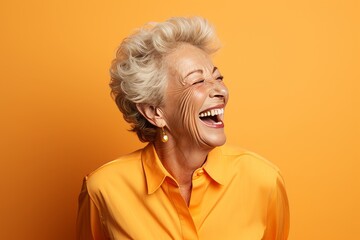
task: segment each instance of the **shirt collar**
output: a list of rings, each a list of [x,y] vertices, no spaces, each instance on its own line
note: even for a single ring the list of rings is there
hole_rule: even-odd
[[[226,185],[229,165],[229,161],[225,158],[223,156],[221,149],[221,147],[217,147],[212,150],[208,155],[206,163],[204,164],[204,168],[205,170],[214,181],[221,185]]]
[[[141,157],[146,179],[148,195],[154,193],[162,184],[167,177],[171,178],[176,182],[171,175],[165,168],[161,162],[158,156],[152,143],[150,143],[143,149]],[[217,183],[221,185],[226,185],[229,163],[228,159],[224,158],[220,146],[212,150],[208,155],[207,160],[203,167],[209,176]]]
[[[151,194],[155,192],[162,184],[167,176],[171,178],[171,176],[162,164],[157,154],[153,145],[153,144],[149,143],[143,150],[142,152],[142,156],[141,156],[145,174],[146,178],[148,195],[149,194]]]

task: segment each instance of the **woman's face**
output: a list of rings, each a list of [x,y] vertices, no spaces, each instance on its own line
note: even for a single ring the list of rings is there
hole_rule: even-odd
[[[213,64],[209,56],[203,50],[188,44],[183,44],[165,58],[165,64],[167,64],[168,73],[168,86],[165,95],[165,102],[162,109],[166,123],[167,133],[178,144],[182,146],[194,146],[207,149],[222,145],[226,142],[226,137],[224,131],[223,115],[226,104],[228,100],[228,91],[223,81],[220,72]]]

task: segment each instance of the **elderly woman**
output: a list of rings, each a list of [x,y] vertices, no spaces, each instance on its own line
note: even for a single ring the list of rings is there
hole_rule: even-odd
[[[130,123],[134,131],[142,142],[149,142],[146,147],[104,165],[86,177],[80,194],[77,227],[78,239],[202,239],[206,240],[243,239],[249,240],[264,239],[287,239],[289,223],[288,203],[282,178],[277,168],[257,155],[240,149],[223,146],[226,140],[223,119],[229,94],[219,69],[213,65],[210,55],[217,50],[217,39],[213,29],[205,19],[196,18],[174,18],[162,23],[157,23],[138,31],[123,41],[111,66],[111,87],[113,96],[126,121]]]

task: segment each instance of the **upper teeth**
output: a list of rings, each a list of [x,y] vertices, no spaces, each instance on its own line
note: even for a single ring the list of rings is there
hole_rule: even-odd
[[[222,108],[218,109],[213,109],[203,112],[199,114],[199,117],[203,117],[212,116],[219,115],[224,113],[224,109]]]

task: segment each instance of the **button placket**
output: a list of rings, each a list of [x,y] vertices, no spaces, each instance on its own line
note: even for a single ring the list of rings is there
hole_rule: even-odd
[[[181,235],[182,233],[184,239],[194,239],[194,240],[198,239],[197,229],[187,205],[186,204],[183,198],[180,193],[178,184],[174,181],[171,181],[171,180],[166,182],[167,186],[167,190],[170,198],[178,214],[181,232]]]
[[[194,172],[193,176],[192,187],[192,191],[189,209],[195,224],[197,228],[201,225],[202,217],[202,203],[206,190],[210,184],[210,180],[203,169],[199,169]]]

